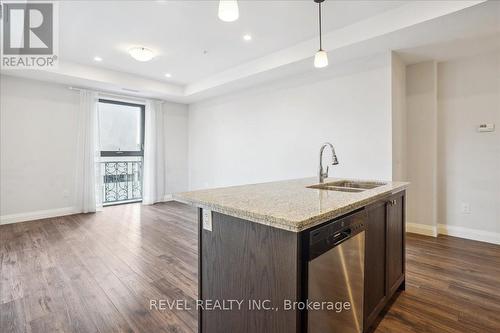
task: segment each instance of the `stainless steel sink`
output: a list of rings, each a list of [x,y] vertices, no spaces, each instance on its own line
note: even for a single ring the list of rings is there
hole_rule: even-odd
[[[366,190],[375,188],[381,186],[386,185],[387,184],[379,182],[359,181],[341,180],[337,181],[307,186],[309,188],[325,190],[337,191],[346,192],[361,192]]]
[[[379,182],[359,181],[340,180],[342,181],[331,182],[326,184],[331,184],[332,186],[341,187],[353,188],[364,189],[372,189],[381,186],[386,185],[385,183]]]

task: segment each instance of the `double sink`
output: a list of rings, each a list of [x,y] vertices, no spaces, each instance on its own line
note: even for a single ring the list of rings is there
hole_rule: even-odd
[[[359,181],[344,180],[335,181],[331,182],[312,185],[306,187],[308,188],[324,190],[336,191],[345,192],[362,192],[366,190],[373,189],[380,186],[387,185],[381,182]]]

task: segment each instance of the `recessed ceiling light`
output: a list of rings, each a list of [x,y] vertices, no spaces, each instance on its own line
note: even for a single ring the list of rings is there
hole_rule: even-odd
[[[252,40],[252,36],[249,34],[245,34],[244,36],[243,34],[243,39],[246,41],[250,41]]]
[[[101,57],[97,56],[95,56],[94,59],[94,61],[99,62],[101,62],[103,59]]]
[[[146,62],[151,60],[152,58],[153,60],[154,55],[153,51],[144,47],[134,47],[129,50],[129,54],[135,59],[138,61],[142,62]]]
[[[167,73],[166,72],[165,77],[170,78],[173,76],[169,73]]]

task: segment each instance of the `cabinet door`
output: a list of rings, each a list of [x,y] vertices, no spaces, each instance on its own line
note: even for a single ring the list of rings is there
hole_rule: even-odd
[[[387,282],[388,294],[391,295],[396,291],[404,279],[404,216],[404,194],[397,194],[389,199],[387,206]]]
[[[386,205],[386,201],[384,200],[367,207],[368,220],[366,224],[365,257],[365,270],[364,313],[364,326],[366,330],[373,322],[384,305],[386,297],[386,216],[387,212]]]

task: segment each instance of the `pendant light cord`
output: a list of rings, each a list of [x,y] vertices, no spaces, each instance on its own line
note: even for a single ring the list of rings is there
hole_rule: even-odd
[[[321,2],[318,3],[319,7],[319,32],[320,46],[320,50],[322,50],[322,23],[321,6]]]

